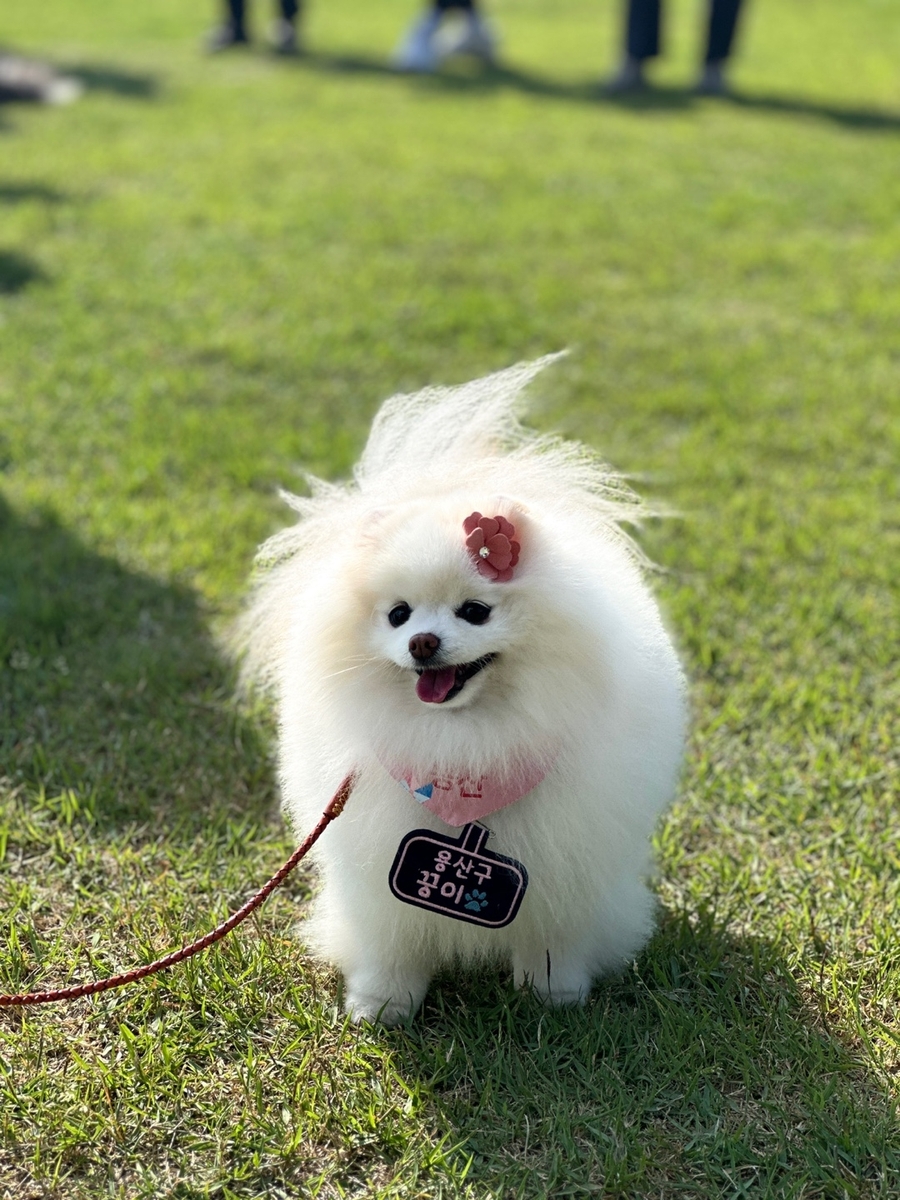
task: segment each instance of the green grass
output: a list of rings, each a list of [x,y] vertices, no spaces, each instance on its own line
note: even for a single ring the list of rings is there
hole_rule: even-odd
[[[748,8],[732,104],[690,96],[699,6],[671,1],[670,49],[650,95],[612,104],[592,87],[614,58],[619,8],[599,0],[494,0],[507,69],[406,80],[384,69],[412,1],[317,3],[309,16],[310,58],[281,63],[258,51],[207,61],[196,53],[207,5],[10,0],[0,17],[0,41],[78,70],[89,88],[71,109],[0,108],[0,891],[0,989],[11,990],[91,977],[146,960],[207,929],[260,884],[292,848],[276,809],[266,717],[237,708],[218,633],[239,604],[256,544],[286,518],[273,493],[303,464],[330,476],[348,471],[379,400],[397,390],[466,378],[568,344],[575,352],[539,384],[537,423],[588,440],[677,517],[648,527],[642,542],[663,569],[655,583],[692,680],[694,731],[678,804],[659,832],[661,929],[624,977],[599,984],[583,1012],[546,1012],[493,975],[442,979],[416,1021],[396,1031],[350,1029],[337,1013],[338,980],[305,958],[291,929],[310,880],[291,881],[251,926],[205,956],[141,986],[63,1008],[0,1013],[0,1195],[24,1198],[533,1197],[892,1197],[900,1193],[900,1146],[895,1109],[898,1054],[897,644],[900,543],[900,24],[896,0],[756,0]]]

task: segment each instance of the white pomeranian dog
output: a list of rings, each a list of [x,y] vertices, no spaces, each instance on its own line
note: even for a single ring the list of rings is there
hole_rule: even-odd
[[[647,886],[653,826],[673,795],[684,747],[685,701],[682,671],[643,575],[643,560],[619,524],[642,515],[635,496],[583,447],[526,432],[517,420],[521,392],[553,356],[453,388],[434,388],[385,402],[349,485],[310,480],[311,498],[285,497],[301,520],[263,545],[263,575],[241,625],[246,677],[271,683],[277,695],[282,798],[299,834],[309,831],[341,779],[352,770],[357,779],[345,811],[316,846],[322,886],[303,936],[344,974],[346,1009],[356,1019],[396,1022],[419,1008],[433,975],[448,964],[499,963],[551,1004],[583,1003],[595,977],[629,963],[653,930],[654,900]]]

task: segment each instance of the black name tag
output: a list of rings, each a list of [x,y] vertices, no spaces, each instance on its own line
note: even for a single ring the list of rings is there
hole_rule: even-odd
[[[511,923],[517,914],[528,883],[528,876],[524,865],[511,858],[483,849],[490,831],[477,823],[469,823],[456,839],[423,829],[411,831],[401,841],[389,875],[389,887],[394,896],[403,902],[459,920],[492,928],[501,928]]]

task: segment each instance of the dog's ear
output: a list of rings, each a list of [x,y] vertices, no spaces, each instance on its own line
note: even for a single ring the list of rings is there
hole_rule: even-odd
[[[360,545],[371,544],[379,539],[384,523],[396,510],[393,506],[384,506],[379,508],[372,509],[362,514],[357,527],[357,539]]]
[[[515,540],[518,541],[524,552],[526,548],[531,521],[530,511],[527,505],[513,497],[503,494],[495,496],[494,505],[490,515],[501,515],[513,525],[515,532]]]
[[[494,501],[496,510],[510,520],[517,514],[526,518],[529,513],[529,508],[524,502],[506,494],[497,494]]]

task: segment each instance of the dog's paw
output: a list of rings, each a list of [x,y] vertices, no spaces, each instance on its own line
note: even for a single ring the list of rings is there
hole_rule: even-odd
[[[413,1016],[422,1004],[428,987],[429,976],[417,970],[391,969],[376,964],[345,972],[345,991],[344,1009],[354,1022],[379,1022],[386,1025],[394,1025]]]
[[[406,999],[348,990],[345,997],[344,1010],[353,1022],[358,1024],[364,1021],[371,1023],[379,1023],[389,1026],[395,1025],[413,1016],[418,1010],[422,1001],[421,997],[417,999],[411,994],[407,994]]]
[[[550,970],[529,969],[529,965],[518,963],[515,970],[515,980],[518,987],[530,990],[546,1005],[556,1007],[584,1006],[591,988],[592,980],[591,974],[582,963],[551,965]]]

